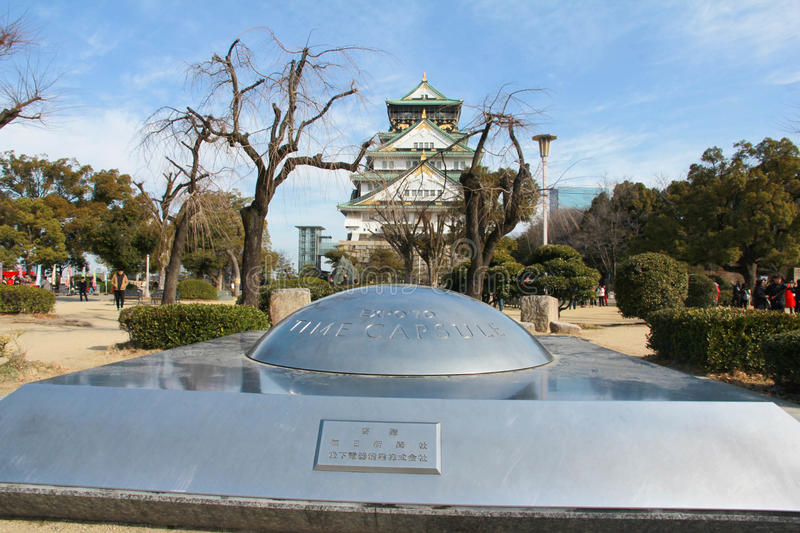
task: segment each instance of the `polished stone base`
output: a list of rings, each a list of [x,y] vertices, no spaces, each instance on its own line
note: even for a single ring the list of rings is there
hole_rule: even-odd
[[[0,403],[0,515],[57,518],[258,531],[474,531],[798,531],[800,521],[800,424],[766,398],[742,389],[672,371],[567,337],[538,338],[556,359],[550,364],[528,370],[475,376],[400,378],[326,374],[280,368],[253,361],[242,355],[260,336],[249,332],[26,385]],[[333,441],[323,428],[346,432]],[[356,421],[367,433],[347,433]],[[417,469],[423,456],[430,467]],[[432,438],[425,425],[437,425]],[[412,429],[413,442],[401,435]]]
[[[0,488],[0,515],[22,518],[51,518],[81,521],[114,522],[165,527],[181,527],[253,532],[291,531],[317,533],[423,532],[428,533],[463,531],[499,532],[574,533],[590,531],[598,533],[636,532],[661,533],[685,532],[698,533],[795,533],[800,525],[800,518],[791,513],[770,512],[690,511],[653,509],[647,510],[615,510],[440,506],[357,504],[326,502],[269,500],[260,498],[221,497],[190,494],[177,494],[27,485],[5,485]]]

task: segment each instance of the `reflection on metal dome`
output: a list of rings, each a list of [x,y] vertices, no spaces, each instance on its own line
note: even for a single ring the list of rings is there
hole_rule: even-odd
[[[348,290],[319,300],[299,310],[271,328],[247,355],[254,360],[287,368],[336,373],[395,376],[463,375],[513,371],[544,365],[553,358],[529,333],[511,318],[483,303],[455,292],[412,285],[378,285]]]

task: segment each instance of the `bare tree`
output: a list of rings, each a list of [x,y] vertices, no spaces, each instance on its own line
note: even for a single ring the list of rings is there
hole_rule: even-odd
[[[193,67],[195,80],[208,86],[208,95],[201,108],[188,107],[188,111],[213,135],[225,140],[253,169],[256,175],[255,193],[252,202],[240,210],[244,228],[243,275],[242,282],[243,304],[258,306],[258,288],[261,272],[262,234],[269,206],[277,188],[299,167],[304,165],[326,170],[356,170],[370,143],[364,143],[353,161],[329,161],[322,152],[312,155],[299,153],[312,142],[317,142],[314,134],[336,102],[357,94],[353,80],[345,81],[341,74],[349,72],[345,65],[353,65],[350,54],[360,49],[351,47],[319,48],[307,46],[297,49],[287,48],[271,33],[272,42],[282,58],[265,70],[260,67],[250,49],[238,38],[231,44],[224,57],[214,54],[211,59]]]
[[[188,162],[178,162],[175,156],[164,156],[173,169],[164,176],[171,176],[170,193],[164,193],[164,203],[171,202],[180,195],[186,195],[179,210],[172,218],[174,228],[167,266],[164,278],[162,304],[174,303],[177,298],[177,280],[181,265],[181,253],[185,248],[191,223],[203,210],[201,182],[210,177],[211,173],[204,168],[201,161],[201,149],[205,144],[213,143],[217,140],[203,121],[198,120],[194,114],[180,111],[173,108],[165,107],[153,114],[144,127],[144,145],[155,143],[172,143],[177,147],[188,152]],[[141,184],[136,185],[143,191]],[[176,184],[179,177],[182,181]]]
[[[430,210],[424,210],[420,213],[421,223],[421,230],[415,241],[415,249],[426,266],[428,279],[431,286],[437,287],[439,283],[439,273],[449,255],[450,246],[458,233],[457,229],[461,218],[455,208],[447,206],[442,209],[434,211]]]
[[[470,244],[472,257],[467,272],[467,295],[481,299],[485,271],[492,259],[497,245],[502,237],[512,231],[518,223],[532,214],[529,206],[534,205],[538,193],[520,143],[517,137],[517,130],[523,130],[527,125],[525,119],[529,112],[518,98],[522,91],[508,94],[498,94],[493,101],[485,105],[469,135],[478,135],[478,142],[470,167],[462,171],[460,179],[464,196],[463,208],[465,229],[464,233]],[[504,150],[510,150],[515,159],[516,170],[504,169],[489,174],[480,164],[492,141]],[[524,106],[521,111],[514,110],[520,105]]]
[[[453,200],[448,194],[448,178],[431,170],[427,179],[441,178],[442,182],[433,189],[421,178],[418,187],[414,187],[409,178],[404,178],[402,182],[385,181],[376,199],[375,216],[381,225],[379,231],[372,232],[384,239],[403,261],[406,283],[412,282],[415,258],[417,254],[425,262],[430,284],[436,286],[438,278],[438,272],[446,253],[448,231],[452,230],[453,222],[453,208],[461,199]]]
[[[56,79],[40,69],[36,60],[29,53],[36,43],[35,37],[23,17],[0,23],[0,61],[13,63],[8,73],[4,73],[0,82],[0,129],[16,120],[42,121],[48,103],[55,97],[50,93]]]
[[[188,185],[188,183],[176,183],[181,174],[175,171],[163,172],[164,184],[164,189],[159,199],[145,190],[143,181],[133,182],[148,201],[147,205],[158,228],[159,234],[157,253],[160,271],[158,288],[163,289],[166,276],[167,265],[169,261],[173,234],[173,229],[170,223],[174,219],[171,214],[173,202]]]

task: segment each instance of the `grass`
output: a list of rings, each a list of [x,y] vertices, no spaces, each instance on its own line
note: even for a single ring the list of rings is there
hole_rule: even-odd
[[[61,371],[60,366],[27,360],[17,341],[18,334],[13,335],[0,335],[0,382],[16,381],[30,374],[55,374]]]

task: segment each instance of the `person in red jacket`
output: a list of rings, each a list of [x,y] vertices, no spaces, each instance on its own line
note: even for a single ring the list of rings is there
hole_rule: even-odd
[[[794,291],[794,282],[789,282],[785,291],[785,306],[788,310],[790,314],[794,314],[796,305],[796,301]]]

